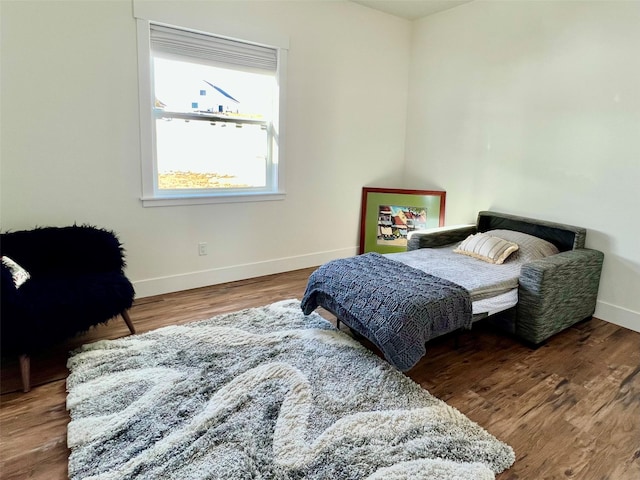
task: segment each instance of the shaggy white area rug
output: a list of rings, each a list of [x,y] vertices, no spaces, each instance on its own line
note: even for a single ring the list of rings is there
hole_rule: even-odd
[[[70,355],[67,405],[72,419],[68,427],[69,473],[70,479],[263,479],[474,480],[491,479],[514,463],[514,451],[449,405],[436,398],[315,313],[304,317],[297,300],[287,300],[260,308],[250,309],[182,326],[170,326],[140,335],[86,345]]]

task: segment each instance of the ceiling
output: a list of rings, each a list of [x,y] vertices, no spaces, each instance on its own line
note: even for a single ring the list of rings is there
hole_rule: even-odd
[[[400,17],[412,20],[452,8],[465,3],[468,3],[474,0],[351,0],[356,3],[387,13]]]

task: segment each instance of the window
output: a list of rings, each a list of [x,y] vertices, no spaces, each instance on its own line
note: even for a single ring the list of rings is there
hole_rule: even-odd
[[[143,21],[139,21],[140,96],[142,148],[143,204],[147,206],[282,199],[283,195],[282,155],[278,148],[282,138],[281,116],[284,49],[226,38]]]

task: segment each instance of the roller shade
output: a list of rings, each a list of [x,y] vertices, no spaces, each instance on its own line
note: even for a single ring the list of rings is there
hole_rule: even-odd
[[[150,40],[152,52],[185,56],[231,66],[240,66],[273,72],[277,71],[277,49],[238,41],[160,25],[150,24]]]

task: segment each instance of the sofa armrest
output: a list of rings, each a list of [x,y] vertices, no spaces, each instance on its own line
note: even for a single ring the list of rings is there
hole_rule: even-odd
[[[462,226],[442,227],[419,231],[410,232],[407,244],[407,250],[414,250],[422,248],[432,248],[439,247],[462,241],[470,235],[476,233],[477,229],[475,225],[460,225]]]
[[[535,345],[539,344],[553,335],[578,322],[592,316],[595,309],[604,254],[600,251],[582,248],[558,254],[523,265],[520,276],[518,293],[519,297],[516,312],[515,335]]]

